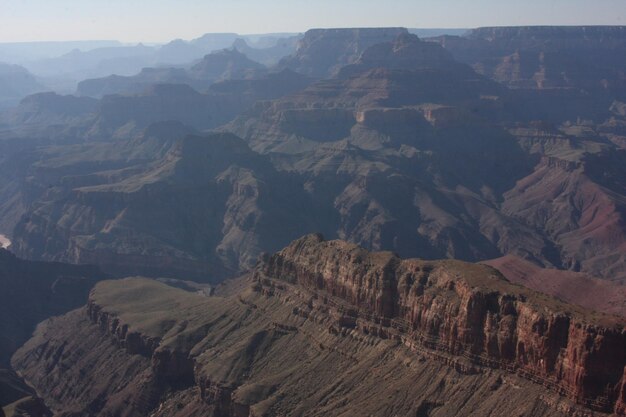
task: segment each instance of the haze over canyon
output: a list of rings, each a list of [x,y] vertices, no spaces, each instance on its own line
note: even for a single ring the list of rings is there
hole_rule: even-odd
[[[0,44],[0,108],[0,416],[110,417],[408,416],[626,416],[626,26],[507,26],[470,29],[340,28],[257,35],[218,33],[156,45],[126,45],[113,41]]]

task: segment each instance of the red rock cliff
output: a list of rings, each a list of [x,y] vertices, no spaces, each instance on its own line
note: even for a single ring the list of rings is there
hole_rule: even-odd
[[[340,241],[324,241],[320,235],[309,235],[272,256],[259,266],[256,275],[257,279],[268,277],[299,284],[315,292],[323,292],[347,302],[357,308],[351,314],[359,318],[377,317],[378,321],[388,323],[417,342],[429,348],[468,358],[481,365],[505,369],[522,375],[593,409],[626,415],[626,332],[623,319],[603,315],[561,302],[556,299],[511,283],[491,267],[454,261],[423,261],[415,259],[402,260],[390,252],[371,253],[357,246]]]

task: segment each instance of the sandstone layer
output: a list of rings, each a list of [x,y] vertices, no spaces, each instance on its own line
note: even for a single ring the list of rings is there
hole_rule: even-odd
[[[34,336],[13,358],[13,363],[59,415],[194,416],[352,415],[357,414],[441,417],[449,415],[602,416],[611,413],[624,416],[624,320],[569,305],[511,283],[490,267],[451,261],[402,260],[389,253],[370,253],[354,245],[313,235],[302,238],[261,263],[254,274],[221,285],[214,296],[174,288],[152,280],[136,278],[100,283],[91,293],[87,307],[41,324]]]
[[[619,410],[624,406],[619,397],[626,383],[623,377],[626,364],[626,333],[623,320],[574,307],[510,283],[495,271],[484,267],[449,261],[436,263],[414,260],[402,260],[390,253],[369,253],[356,246],[339,241],[324,242],[318,234],[299,240],[270,258],[261,270],[260,279],[264,276],[299,284],[313,291],[320,290],[346,301],[358,310],[345,311],[347,322],[360,320],[359,310],[365,316],[387,320],[414,339],[432,344],[434,348],[457,355],[468,355],[479,363],[516,371],[535,379],[580,403],[605,411]]]

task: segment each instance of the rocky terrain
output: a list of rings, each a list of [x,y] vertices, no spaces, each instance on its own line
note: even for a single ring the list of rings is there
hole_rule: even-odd
[[[101,282],[92,292],[87,306],[41,324],[32,339],[13,357],[12,364],[34,385],[57,415],[184,416],[344,415],[353,414],[424,416],[513,414],[528,416],[581,416],[624,415],[623,372],[626,361],[624,319],[588,311],[508,282],[493,268],[454,261],[402,260],[389,252],[371,253],[343,241],[324,241],[319,235],[309,235],[264,260],[252,274],[226,283],[211,297],[141,278]]]
[[[44,93],[28,96],[16,107],[0,114],[0,232],[11,240],[10,250],[27,261],[1,251],[11,291],[1,320],[4,362],[27,339],[36,323],[84,304],[89,289],[104,275],[95,269],[32,261],[92,264],[121,281],[100,282],[90,294],[86,306],[43,322],[12,358],[13,370],[0,374],[5,413],[65,416],[155,416],[392,415],[426,417],[456,415],[583,416],[626,415],[626,313],[626,98],[623,73],[626,44],[622,27],[479,28],[462,35],[421,39],[404,29],[317,29],[256,50],[250,37],[183,68],[149,68],[132,77],[109,77],[83,83],[84,93],[98,98]],[[249,58],[270,62],[297,43],[296,49],[269,69]],[[172,55],[201,44],[170,44]],[[23,294],[32,285],[32,300]]]
[[[63,314],[82,305],[89,292],[98,280],[104,279],[105,275],[93,267],[69,265],[65,264],[25,261],[17,258],[5,249],[0,249],[0,327],[0,409],[7,406],[7,415],[39,417],[51,416],[48,410],[32,389],[21,380],[10,368],[9,361],[14,352],[30,337],[37,323],[52,316]]]
[[[565,27],[554,26],[510,27],[481,28],[472,30],[462,37],[454,36],[444,36],[437,39],[445,48],[451,51],[456,58],[473,66],[478,72],[514,88],[551,89],[581,88],[590,91],[602,91],[610,94],[619,91],[623,93],[625,78],[621,70],[626,62],[620,51],[626,47],[626,28],[619,26],[614,27],[584,26]]]
[[[48,317],[61,314],[80,306],[94,284],[106,276],[93,267],[69,265],[57,263],[33,262],[19,259],[5,249],[0,249],[0,284],[3,290],[0,294],[0,367],[6,367],[12,354],[30,335],[36,324]]]
[[[179,125],[161,126],[135,140],[115,143],[115,149],[107,145],[79,147],[80,160],[68,165],[63,158],[47,152],[32,181],[33,187],[57,175],[60,181],[51,188],[41,185],[44,191],[36,203],[38,208],[16,225],[11,249],[24,257],[97,265],[116,275],[140,274],[215,282],[253,265],[259,253],[266,248],[278,249],[286,242],[316,227],[309,197],[300,189],[297,178],[289,178],[275,170],[267,157],[252,152],[242,140],[230,134],[203,136],[192,135]],[[87,160],[92,162],[93,170],[86,173],[79,171]]]
[[[294,53],[282,59],[277,65],[282,68],[287,68],[317,78],[325,78],[335,75],[342,66],[352,63],[357,60],[362,52],[369,47],[381,43],[391,41],[399,35],[409,33],[405,28],[356,28],[352,29],[312,29],[307,31],[297,45]]]
[[[583,273],[564,270],[542,268],[531,262],[511,255],[495,259],[481,262],[497,269],[511,282],[551,295],[566,302],[579,305],[588,309],[626,317],[626,286],[617,284],[613,282],[596,278]]]
[[[296,48],[299,40],[301,39],[302,35],[293,35],[295,36],[284,37],[277,39],[274,45],[260,48],[258,47],[251,47],[245,39],[239,38],[233,43],[232,48],[235,49],[254,61],[256,61],[266,66],[271,67],[275,66],[282,58],[292,55]]]
[[[156,84],[185,84],[199,91],[204,91],[213,83],[229,79],[243,79],[263,76],[267,69],[262,65],[249,59],[236,49],[224,49],[207,55],[189,68],[145,68],[138,74],[131,76],[110,75],[104,78],[83,80],[79,83],[77,89],[77,95],[100,98],[106,95],[117,94],[138,94]]]
[[[139,260],[167,254],[170,275],[180,271],[202,277],[212,270],[220,277],[249,267],[262,251],[274,251],[304,233],[318,231],[378,250],[395,250],[398,254],[433,259],[449,257],[474,262],[512,254],[542,267],[564,269],[623,284],[626,277],[624,219],[624,155],[626,112],[617,87],[591,94],[580,88],[515,88],[457,60],[455,48],[423,41],[401,29],[308,31],[291,59],[295,70],[313,74],[297,65],[333,67],[334,77],[317,81],[289,70],[214,83],[202,94],[183,84],[157,84],[141,94],[108,96],[102,99],[35,95],[4,116],[3,144],[9,156],[2,164],[3,230],[13,237],[17,254],[33,259],[91,262],[109,266],[114,274],[157,274],[131,265],[145,264]],[[167,195],[188,195],[184,184],[227,177],[206,178],[201,163],[171,179],[161,169],[181,157],[174,148],[175,141],[208,128],[235,134],[251,149],[248,170],[257,182],[259,204],[216,197],[213,210],[190,210],[190,204],[153,205],[153,183],[166,184]],[[277,213],[287,213],[279,234],[253,219],[270,219]],[[203,225],[204,243],[196,242],[182,224]],[[343,39],[330,57],[318,56],[333,39]],[[174,235],[161,235],[154,230],[179,223],[183,219]],[[520,43],[514,35],[503,30],[498,36]],[[569,47],[575,52],[580,44],[575,35]],[[250,183],[238,173],[237,183]],[[230,170],[241,169],[233,159]],[[464,41],[478,37],[473,31]]]

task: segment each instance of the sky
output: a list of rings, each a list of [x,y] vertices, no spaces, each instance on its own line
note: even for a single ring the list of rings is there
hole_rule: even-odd
[[[626,25],[626,0],[0,0],[0,42],[60,40],[118,40],[126,42],[163,42],[178,38],[192,39],[210,32],[235,32],[241,34],[284,32],[301,32],[314,27],[344,27],[399,26],[415,28],[470,28],[483,26],[534,25]]]

